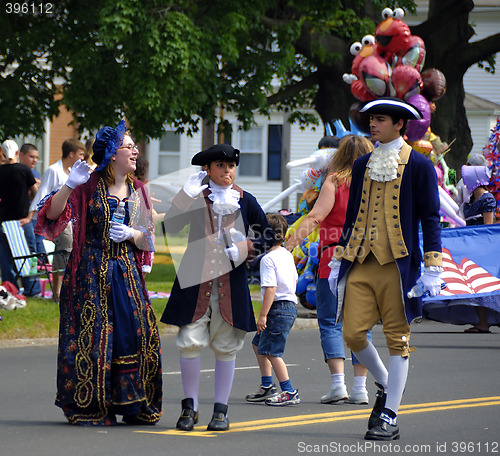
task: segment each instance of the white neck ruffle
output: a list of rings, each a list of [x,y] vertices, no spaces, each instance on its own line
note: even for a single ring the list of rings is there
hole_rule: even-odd
[[[238,191],[232,189],[233,185],[223,187],[216,184],[210,179],[209,186],[209,190],[212,192],[207,196],[213,203],[213,211],[219,215],[227,215],[236,212],[240,207],[239,203],[240,195]]]
[[[403,137],[399,137],[391,142],[379,145],[372,153],[369,161],[367,165],[368,169],[368,176],[373,180],[379,182],[388,182],[396,179],[397,175],[398,163],[400,151],[404,143]]]

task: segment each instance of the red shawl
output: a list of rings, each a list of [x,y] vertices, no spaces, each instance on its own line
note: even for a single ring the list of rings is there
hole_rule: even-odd
[[[48,198],[38,212],[37,221],[35,232],[43,236],[49,240],[53,240],[60,235],[70,221],[73,223],[73,238],[72,265],[78,265],[81,259],[83,247],[86,236],[86,225],[87,207],[101,177],[100,172],[94,172],[86,183],[77,187],[72,191],[65,209],[56,221],[46,217],[46,212],[50,206],[53,195]],[[133,187],[138,191],[140,198],[146,204],[141,204],[141,211],[148,213],[141,218],[151,220],[152,207],[146,186],[140,180],[133,180]],[[142,265],[147,264],[151,264],[151,252],[139,249],[134,245],[134,253],[139,270],[142,270]],[[152,235],[154,231],[154,226],[151,221],[151,225],[146,227]],[[71,273],[71,286],[74,287],[75,283],[75,274]],[[144,291],[146,292],[144,280],[142,279]]]

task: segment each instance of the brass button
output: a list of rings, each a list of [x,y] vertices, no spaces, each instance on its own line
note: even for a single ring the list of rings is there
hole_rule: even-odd
[[[220,295],[221,300],[223,298],[224,298],[225,295],[222,293]]]
[[[224,284],[221,282],[218,284],[219,287],[223,287]]]
[[[211,293],[210,292],[206,292],[206,296],[209,297]]]
[[[213,265],[215,263],[215,259],[212,259],[211,262]]]
[[[214,273],[214,271],[212,270],[209,272],[212,276]]]

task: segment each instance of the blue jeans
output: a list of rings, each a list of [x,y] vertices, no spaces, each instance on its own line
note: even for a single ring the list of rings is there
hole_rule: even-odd
[[[345,359],[344,341],[342,331],[342,322],[336,323],[336,318],[338,306],[338,302],[337,297],[332,294],[328,284],[328,279],[323,279],[319,278],[316,282],[316,302],[317,316],[320,333],[321,344],[323,351],[325,360],[335,358],[341,358]],[[352,360],[352,364],[360,364],[352,352],[351,351]],[[371,332],[368,332],[368,338],[371,342]]]
[[[275,357],[282,357],[285,347],[287,338],[297,316],[296,304],[290,301],[275,301],[268,312],[266,328],[263,332],[254,336],[252,344],[258,347],[258,355],[267,355]]]
[[[0,264],[2,281],[8,281],[17,286],[19,284],[14,283],[15,275],[14,262],[12,258],[12,254],[6,237],[2,230],[0,234]],[[25,295],[30,296],[35,295],[41,292],[41,287],[39,282],[37,279],[29,278],[23,278],[22,281]],[[23,228],[30,252],[35,253],[36,251],[36,243],[33,229],[33,225],[30,223],[22,226]]]
[[[43,243],[44,237],[35,233],[34,234],[35,238],[36,250],[34,250],[38,253],[46,253],[45,247]],[[31,223],[34,231],[36,224],[36,219],[32,219]]]

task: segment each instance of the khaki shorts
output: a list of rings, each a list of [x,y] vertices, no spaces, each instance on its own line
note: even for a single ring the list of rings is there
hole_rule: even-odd
[[[64,270],[66,266],[70,254],[72,250],[73,239],[72,232],[72,225],[69,223],[62,233],[56,238],[54,239],[55,251],[61,250],[66,252],[65,253],[57,254],[53,256],[53,260],[52,265],[54,270]]]

